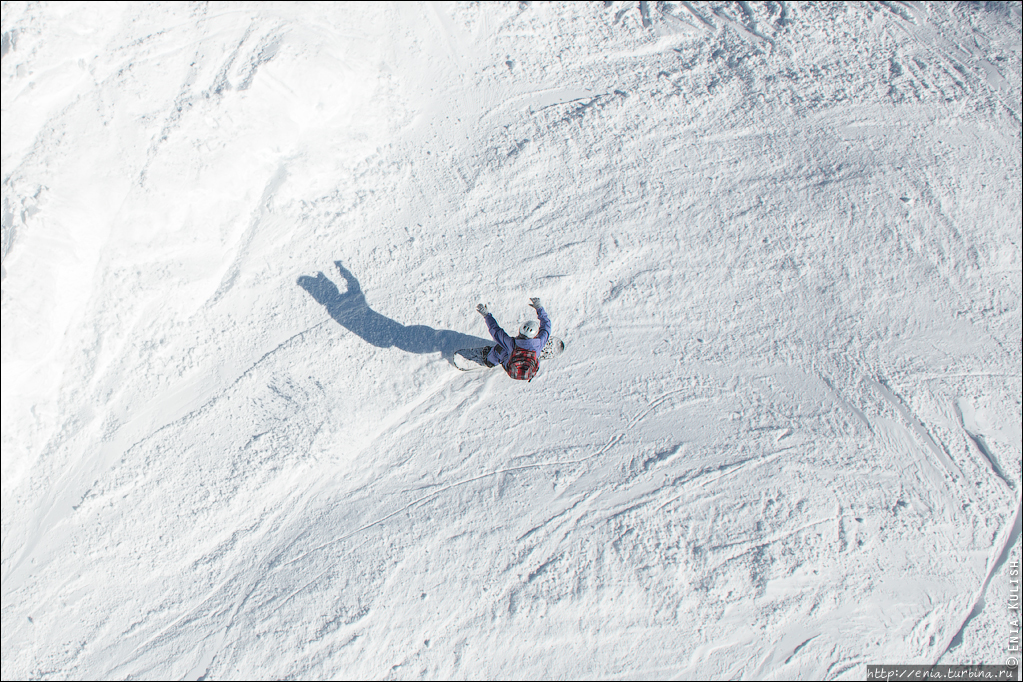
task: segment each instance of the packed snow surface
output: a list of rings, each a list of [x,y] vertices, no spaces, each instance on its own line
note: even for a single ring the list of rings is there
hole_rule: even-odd
[[[1008,566],[1019,556],[1021,449],[1021,11],[1018,3],[69,3],[2,3],[2,678],[863,678],[867,663],[1003,663],[1009,635]],[[452,367],[452,352],[488,339],[475,305],[484,301],[507,330],[534,316],[527,298],[539,295],[568,348],[530,383]]]

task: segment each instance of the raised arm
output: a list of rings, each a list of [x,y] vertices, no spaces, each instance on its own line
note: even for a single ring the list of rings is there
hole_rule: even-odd
[[[539,298],[535,297],[530,299],[530,304],[535,310],[541,326],[536,338],[541,343],[541,347],[546,344],[551,332],[551,322],[541,303]]]

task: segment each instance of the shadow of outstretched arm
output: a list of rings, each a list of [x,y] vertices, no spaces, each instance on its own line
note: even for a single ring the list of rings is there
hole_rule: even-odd
[[[329,315],[339,324],[373,346],[384,348],[394,347],[410,353],[423,354],[439,352],[450,361],[456,350],[493,344],[484,339],[448,330],[437,330],[424,325],[405,326],[374,311],[368,306],[358,281],[340,262],[334,262],[347,286],[344,293],[321,271],[316,277],[302,276],[296,282],[304,289],[318,302],[325,307]]]

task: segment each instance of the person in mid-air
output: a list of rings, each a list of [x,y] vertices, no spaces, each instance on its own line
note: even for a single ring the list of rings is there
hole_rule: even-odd
[[[478,304],[477,311],[484,317],[490,333],[496,343],[487,355],[486,363],[491,367],[501,364],[511,378],[529,381],[534,377],[539,367],[539,355],[550,337],[551,323],[538,298],[530,298],[530,304],[536,311],[538,319],[525,322],[520,328],[518,336],[513,338],[502,329],[484,304]]]

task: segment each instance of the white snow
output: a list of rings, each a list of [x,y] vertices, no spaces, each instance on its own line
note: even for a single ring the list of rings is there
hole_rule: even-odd
[[[1021,9],[1017,3],[2,3],[2,678],[862,678],[868,663],[1004,663],[1009,635],[1008,562],[1019,558],[1021,467]],[[532,316],[527,297],[540,295],[567,350],[529,383],[454,369],[449,353],[488,336],[474,305],[485,301],[507,330]]]

